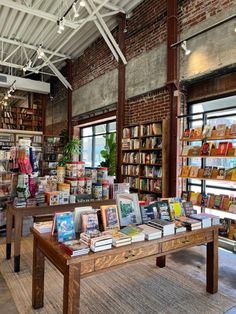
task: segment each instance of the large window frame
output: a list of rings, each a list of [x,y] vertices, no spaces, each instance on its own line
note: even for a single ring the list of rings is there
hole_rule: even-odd
[[[97,167],[98,165],[96,158],[97,153],[96,150],[96,138],[103,136],[105,137],[110,134],[115,132],[116,134],[116,119],[111,119],[113,120],[108,120],[88,125],[80,126],[80,138],[82,145],[82,150],[81,155],[80,157],[81,161],[85,161],[85,165],[91,167]],[[92,149],[91,156],[91,160],[85,160],[84,156],[83,147],[83,139],[85,139],[86,138],[91,138],[91,151]],[[102,126],[103,124],[105,127],[104,131],[102,131],[98,132],[97,129]],[[88,132],[90,130],[92,131],[87,135],[84,134],[87,128]],[[105,145],[105,141],[104,143],[104,147],[101,149],[104,149]],[[101,157],[100,162],[103,161]],[[113,127],[111,128],[112,123]]]
[[[236,96],[224,96],[220,98],[202,101],[191,103],[187,105],[187,128],[193,128],[197,126],[198,123],[200,127],[214,120],[227,118],[234,117],[234,123],[236,123],[236,106],[232,106],[232,103],[236,104]],[[192,190],[199,191],[204,194],[208,193],[212,193],[212,189],[217,190],[219,194],[230,194],[230,192],[236,193],[236,186],[221,186],[211,182],[213,181],[203,180],[198,183],[199,180],[187,179],[186,186],[188,191]],[[206,105],[209,104],[214,106],[214,101],[216,108],[211,110],[202,110],[201,112],[197,112],[196,107],[200,104]],[[207,159],[201,159],[201,163],[199,166],[203,167],[207,164]],[[236,166],[236,161],[235,157],[233,161],[234,165],[232,166]],[[188,161],[189,164],[193,163],[190,158]],[[224,102],[229,103],[226,107]],[[234,139],[234,145],[236,142]]]

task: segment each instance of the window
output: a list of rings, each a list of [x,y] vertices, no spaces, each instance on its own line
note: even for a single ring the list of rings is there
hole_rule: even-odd
[[[116,121],[111,121],[107,122],[93,125],[88,127],[81,127],[80,130],[80,136],[82,145],[82,149],[81,160],[83,160],[84,161],[86,166],[91,167],[95,167],[99,166],[102,160],[100,153],[103,148],[104,150],[104,148],[106,144],[106,135],[107,135],[113,132],[116,132]]]
[[[188,105],[189,114],[197,114],[189,117],[188,122],[189,128],[193,128],[202,126],[205,124],[209,124],[214,126],[220,124],[225,124],[229,126],[236,123],[236,96],[232,96],[204,102]],[[208,193],[223,194],[232,195],[236,190],[235,185],[231,182],[225,182],[222,184],[221,182],[206,180],[206,184],[203,192]],[[236,158],[210,158],[205,160],[205,166],[212,166],[223,167],[226,169],[236,167]],[[188,180],[188,189],[190,190],[201,191],[203,188],[200,180],[195,179],[193,180]],[[201,167],[202,159],[200,158],[193,158],[189,160],[189,164],[195,166]],[[212,111],[213,112],[209,112],[205,115],[195,113],[201,112]],[[201,142],[192,142],[192,145],[201,145]],[[230,140],[233,144],[234,148],[236,145],[236,140]],[[217,145],[220,141],[214,141]]]

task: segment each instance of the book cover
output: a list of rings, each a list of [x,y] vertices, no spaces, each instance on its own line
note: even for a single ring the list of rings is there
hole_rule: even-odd
[[[236,135],[236,124],[232,124],[230,128],[230,135]]]
[[[142,229],[138,226],[133,225],[129,225],[125,227],[120,230],[120,232],[124,234],[129,237],[133,237],[133,236],[137,235],[142,232]]]
[[[226,124],[220,124],[216,126],[216,130],[215,135],[217,137],[224,137],[225,135],[226,128]]]
[[[101,206],[101,211],[103,227],[104,230],[111,229],[116,229],[118,230],[120,228],[118,215],[117,206],[115,205],[110,205],[106,206]]]
[[[87,244],[86,244],[80,240],[74,239],[76,240],[66,241],[60,244],[66,251],[72,255],[76,252],[79,251],[83,251],[88,253],[89,252],[89,248]]]
[[[214,194],[210,194],[209,192],[208,196],[209,195],[208,203],[207,207],[212,208],[214,208],[215,200],[215,195]]]
[[[190,193],[187,191],[182,191],[181,198],[186,201],[188,201],[190,196]]]
[[[190,194],[190,201],[191,201],[193,205],[199,205],[199,197],[200,193],[198,192],[193,192],[193,190]]]
[[[183,209],[181,203],[177,201],[173,201],[175,202],[170,202],[169,205],[170,209],[171,219],[173,220],[177,217],[179,217],[183,215]]]
[[[196,127],[198,128],[194,128],[192,133],[191,136],[193,138],[201,138],[202,134],[202,127]]]
[[[57,213],[56,216],[56,224],[57,230],[58,242],[63,242],[76,239],[75,238],[75,230],[74,226],[73,213],[71,212],[66,212],[62,213]]]
[[[222,196],[220,195],[215,195],[214,204],[214,208],[219,209],[221,208]]]
[[[138,195],[134,193],[130,194],[117,194],[116,197],[118,211],[120,224],[122,226],[126,226],[130,224],[141,224],[142,221],[140,209],[138,198]]]
[[[202,134],[203,138],[206,138],[211,136],[211,131],[212,133],[213,126],[209,125],[204,125],[203,131]]]
[[[184,212],[185,210],[185,216],[189,216],[195,213],[193,207],[193,205],[191,201],[185,201],[187,202],[183,202]]]
[[[168,199],[167,201],[163,200],[161,201],[159,201],[155,202],[157,209],[157,217],[154,217],[162,220],[168,220],[169,222],[171,218],[169,205],[168,203]]]
[[[227,142],[220,142],[218,147],[217,150],[217,155],[220,156],[226,156],[227,154],[228,147],[229,143]]]
[[[81,214],[82,222],[82,231],[85,232],[90,232],[96,230],[98,230],[99,225],[98,224],[98,218],[97,213],[83,213]]]
[[[157,207],[156,203],[151,204],[147,205],[141,205],[140,207],[141,209],[142,223],[146,223],[151,220],[155,218],[157,218]]]
[[[82,207],[75,207],[74,212],[74,217],[75,231],[77,232],[82,231],[82,224],[81,213],[88,212],[94,212],[93,208],[91,207],[93,206],[86,206]]]
[[[200,156],[200,154],[201,146],[199,146],[195,145],[194,147],[193,145],[189,151],[189,156]]]
[[[211,151],[211,149],[215,147],[215,144],[214,144],[210,142],[207,142],[203,143],[203,144],[201,148],[200,154],[203,156],[209,156]]]
[[[184,132],[183,137],[185,138],[189,138],[190,136],[190,129],[185,129]]]
[[[185,166],[182,167],[181,176],[184,177],[188,177],[190,172],[190,166],[183,165]]]
[[[208,166],[204,168],[203,177],[206,178],[211,178],[212,171],[212,167],[210,166]]]
[[[194,178],[199,176],[198,175],[198,174],[200,167],[195,166],[191,166],[190,173],[189,171],[189,176]]]
[[[226,171],[224,167],[222,167],[218,169],[218,173],[216,178],[219,179],[224,179],[225,177],[225,175]]]
[[[181,155],[184,156],[188,156],[189,152],[189,151],[191,148],[191,146],[186,146],[188,145],[184,146],[183,147]]]

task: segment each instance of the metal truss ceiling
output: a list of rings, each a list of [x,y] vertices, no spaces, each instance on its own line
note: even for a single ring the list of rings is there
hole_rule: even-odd
[[[110,32],[117,24],[115,15],[120,12],[129,13],[143,0],[85,0],[85,6],[80,6],[80,1],[68,0],[0,0],[0,72],[21,76],[28,76],[34,73],[40,73],[48,75],[54,75],[58,77],[66,87],[71,88],[70,84],[66,80],[58,70],[63,66],[65,59],[73,59],[79,57],[88,46],[100,36],[102,35],[116,59],[120,58],[126,64],[126,60]],[[69,12],[64,19],[64,31],[58,35],[58,22],[75,1],[75,7],[80,16],[75,17],[73,7]],[[39,52],[39,48],[43,53],[42,58],[38,58]],[[25,67],[27,71],[23,71]]]

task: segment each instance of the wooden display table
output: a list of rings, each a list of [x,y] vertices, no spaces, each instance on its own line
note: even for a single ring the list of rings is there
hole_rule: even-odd
[[[115,204],[114,198],[109,200],[93,201],[80,202],[72,204],[59,205],[55,206],[39,206],[33,207],[15,208],[12,204],[8,204],[7,209],[7,213],[6,236],[6,258],[9,259],[11,258],[11,246],[12,238],[13,216],[14,218],[14,271],[19,273],[20,269],[20,254],[22,225],[23,221],[23,217],[28,216],[40,215],[53,214],[56,212],[73,211],[75,207],[91,206],[95,208],[100,208],[101,205],[106,205]]]
[[[80,279],[96,272],[139,259],[154,255],[157,257],[156,261],[156,265],[160,267],[165,267],[165,255],[197,245],[207,243],[206,288],[207,292],[212,293],[216,293],[218,289],[218,226],[186,232],[172,236],[164,237],[158,240],[146,241],[140,242],[117,248],[101,252],[95,253],[91,252],[87,255],[72,258],[61,248],[56,239],[49,234],[41,234],[32,227],[32,231],[34,237],[33,252],[32,294],[32,305],[34,309],[43,308],[44,290],[44,272],[45,256],[49,259],[64,276],[63,309],[63,314],[74,313],[79,313],[80,297]]]

